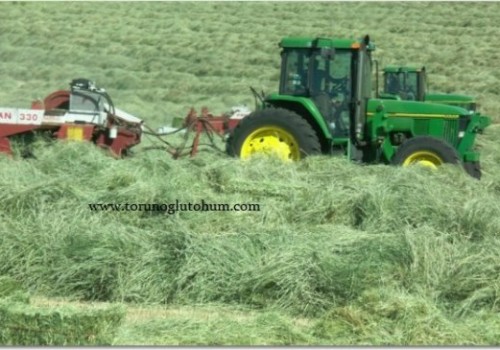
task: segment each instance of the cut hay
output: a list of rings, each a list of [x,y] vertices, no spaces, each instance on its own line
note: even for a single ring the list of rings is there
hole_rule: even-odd
[[[63,306],[55,308],[48,308],[33,306],[25,303],[0,300],[0,344],[13,346],[34,346],[49,345],[53,346],[68,345],[74,346],[89,345],[108,345],[112,344],[118,328],[125,314],[124,308],[120,306],[92,307],[79,308],[72,306]]]

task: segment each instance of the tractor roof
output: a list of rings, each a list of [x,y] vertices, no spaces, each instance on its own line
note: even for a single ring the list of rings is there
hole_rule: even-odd
[[[282,39],[279,46],[283,48],[314,48],[312,47],[324,48],[347,49],[358,48],[362,40],[341,39],[331,38],[323,38],[301,37],[288,37]],[[374,50],[375,48],[374,44],[370,43],[368,47],[369,50]]]
[[[426,67],[406,66],[389,65],[383,68],[384,72],[389,73],[408,72],[419,72],[426,69],[424,68]]]

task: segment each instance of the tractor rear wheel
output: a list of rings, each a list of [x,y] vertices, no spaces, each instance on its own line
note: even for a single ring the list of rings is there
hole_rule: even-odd
[[[399,147],[391,161],[392,164],[397,165],[407,166],[415,164],[419,164],[431,168],[435,169],[439,166],[446,163],[453,164],[460,164],[460,158],[458,152],[450,145],[444,141],[433,137],[425,136],[417,136],[406,141]]]
[[[244,118],[233,131],[227,142],[227,153],[232,156],[239,157],[245,159],[257,154],[269,154],[278,156],[280,159],[296,161],[310,155],[321,153],[321,146],[317,135],[309,123],[296,113],[285,109],[273,108],[259,110]]]

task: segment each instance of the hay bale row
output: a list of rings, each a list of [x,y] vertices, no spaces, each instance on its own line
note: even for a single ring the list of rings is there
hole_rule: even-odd
[[[55,308],[33,306],[23,302],[13,302],[9,300],[0,300],[0,337],[0,345],[22,345],[26,346],[45,345],[108,345],[112,343],[118,328],[125,314],[123,307],[115,305],[99,308],[79,308],[72,306],[63,306]]]

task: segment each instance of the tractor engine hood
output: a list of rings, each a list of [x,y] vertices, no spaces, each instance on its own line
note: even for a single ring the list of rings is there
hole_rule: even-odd
[[[429,93],[424,96],[425,102],[432,103],[436,103],[454,105],[460,106],[468,109],[475,112],[477,108],[477,104],[474,97],[466,95],[454,94],[433,93]]]
[[[398,100],[371,99],[368,104],[367,113],[375,113],[378,106],[382,105],[384,108],[384,112],[390,116],[409,117],[423,117],[427,116],[431,118],[434,117],[441,117],[452,118],[471,114],[468,110],[460,107],[442,104],[434,103],[431,104],[422,102]]]
[[[447,103],[468,103],[475,102],[475,100],[472,96],[456,94],[433,93],[432,93],[427,93],[425,96],[425,100],[427,101]]]

